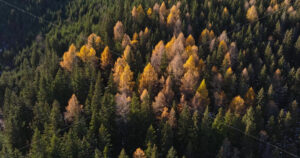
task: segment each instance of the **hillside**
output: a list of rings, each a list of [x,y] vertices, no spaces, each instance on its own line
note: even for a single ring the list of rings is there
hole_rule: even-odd
[[[110,0],[84,0],[56,1],[44,0],[11,1],[0,0],[0,72],[0,157],[50,157],[75,157],[120,157],[146,158],[209,157],[227,158],[248,157],[300,157],[300,118],[298,105],[300,98],[300,0],[206,0],[202,1],[192,0]]]

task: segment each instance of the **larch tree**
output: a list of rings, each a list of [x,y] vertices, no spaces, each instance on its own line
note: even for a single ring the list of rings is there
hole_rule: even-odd
[[[138,22],[141,23],[143,20],[145,16],[145,13],[143,8],[141,4],[136,8],[135,6],[134,6],[131,13],[133,18]]]
[[[201,83],[196,92],[196,93],[192,99],[192,100],[191,104],[193,109],[195,110],[199,110],[203,112],[208,105],[210,104],[210,100],[208,96],[208,91],[206,87],[205,79],[203,79]]]
[[[149,62],[146,67],[144,69],[143,73],[141,75],[139,82],[139,92],[142,93],[144,89],[147,89],[149,92],[149,88],[151,88],[155,87],[158,81],[158,76],[155,70],[151,64]]]
[[[114,39],[118,41],[122,40],[124,34],[124,30],[123,25],[121,21],[119,21],[115,24],[114,29]]]
[[[167,18],[167,24],[170,26],[172,26],[178,21],[176,20],[180,20],[180,11],[174,4],[170,10],[170,12]]]
[[[69,50],[68,51],[64,53],[63,57],[63,61],[60,62],[60,66],[65,69],[69,71],[71,71],[74,65],[76,54],[76,48],[74,44],[72,44],[69,48]]]
[[[130,111],[130,107],[131,97],[129,97],[124,93],[121,94],[117,93],[115,97],[116,107],[116,114],[118,117],[116,118],[118,123],[122,123],[122,122],[126,123],[128,120],[128,115]]]
[[[87,47],[90,48],[94,48],[95,50],[99,50],[102,45],[103,45],[103,40],[102,42],[101,37],[96,35],[97,34],[92,33],[88,38]]]
[[[159,18],[160,16],[159,20],[160,18],[160,23],[163,24],[165,24],[165,20],[168,13],[168,11],[166,7],[165,2],[162,2],[162,3],[159,9]]]
[[[133,73],[130,69],[130,66],[128,65],[126,65],[123,72],[120,77],[119,87],[119,91],[122,93],[130,94],[132,92],[134,84],[133,79]]]
[[[131,64],[134,60],[134,56],[132,52],[131,48],[128,44],[125,48],[125,50],[124,50],[122,58],[124,58],[127,63],[131,65]]]
[[[166,97],[166,100],[168,104],[171,104],[174,96],[175,95],[172,89],[173,85],[173,81],[171,77],[172,76],[168,76],[166,81],[163,87],[162,91]]]
[[[195,41],[194,37],[190,34],[186,39],[185,44],[187,46],[191,46],[195,45]]]
[[[253,22],[258,19],[258,14],[256,10],[256,8],[253,4],[247,11],[246,18],[247,16],[247,19],[251,22]]]
[[[141,148],[137,148],[133,154],[133,158],[146,158],[146,154],[145,153]]]
[[[182,58],[180,54],[176,54],[172,61],[169,64],[167,68],[167,72],[171,75],[173,75],[175,80],[177,81],[180,80],[180,79],[184,73],[183,64],[184,64]]]
[[[191,55],[193,56],[195,60],[199,59],[198,54],[197,56],[198,52],[198,47],[195,45],[191,46],[187,46],[185,49],[183,54],[182,55],[183,60],[187,60]]]
[[[66,108],[66,112],[64,113],[64,117],[66,121],[70,122],[74,121],[75,117],[79,115],[82,110],[82,108],[83,106],[79,104],[79,102],[76,96],[74,95],[76,94],[73,94],[69,101],[67,106]]]
[[[245,104],[248,106],[254,106],[256,102],[255,98],[256,100],[256,95],[252,87],[250,87],[245,95],[244,99],[245,97]]]
[[[155,47],[153,51],[152,52],[151,60],[151,64],[155,69],[158,72],[160,72],[160,67],[163,55],[164,51],[165,53],[165,49],[164,42],[162,41],[160,41]]]
[[[199,38],[200,43],[204,44],[208,44],[207,41],[208,43],[211,39],[210,33],[208,29],[206,27],[201,33],[201,34]]]
[[[124,69],[128,63],[124,60],[126,59],[122,58],[119,57],[115,63],[113,70],[113,74],[114,80],[115,83],[119,84],[120,80],[120,78],[124,70]]]
[[[242,115],[246,112],[246,108],[245,104],[244,99],[239,96],[237,96],[233,98],[230,104],[230,109],[231,111],[236,113],[237,114]]]
[[[188,59],[184,65],[183,66],[186,72],[187,71],[198,71],[197,63],[197,59],[195,59],[193,55],[190,55]]]
[[[165,95],[161,92],[160,91],[156,97],[155,96],[155,100],[152,104],[152,108],[154,113],[157,117],[161,116],[162,113],[164,109],[167,105],[166,99]]]
[[[77,56],[84,62],[91,62],[96,60],[96,52],[94,48],[90,48],[90,49],[85,45],[81,47],[80,52],[77,53]]]
[[[108,46],[106,46],[101,54],[101,59],[100,57],[101,63],[101,67],[104,71],[107,67],[108,69],[112,64],[113,60],[112,62],[112,56],[110,52],[110,50]]]
[[[180,89],[182,93],[183,93],[188,97],[194,94],[194,93],[196,89],[197,84],[198,86],[199,75],[198,71],[192,70],[188,70],[184,75],[181,80],[181,85]]]
[[[124,34],[121,45],[122,45],[122,48],[125,48],[126,46],[131,44],[131,40],[129,36],[130,35]]]

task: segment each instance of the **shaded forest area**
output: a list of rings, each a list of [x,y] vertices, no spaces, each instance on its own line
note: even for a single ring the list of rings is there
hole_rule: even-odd
[[[219,158],[258,157],[297,157],[300,153],[300,120],[298,104],[300,100],[300,0],[206,0],[202,1],[192,0],[110,0],[57,0],[53,1],[47,0],[6,1],[0,0],[0,72],[0,119],[0,157],[28,157],[33,158],[50,157],[96,157],[142,158],[215,157]]]

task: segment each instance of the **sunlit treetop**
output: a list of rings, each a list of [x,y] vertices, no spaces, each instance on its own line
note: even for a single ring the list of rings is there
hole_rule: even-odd
[[[195,45],[195,40],[191,34],[187,37],[185,44],[186,43],[187,46],[191,46]]]
[[[258,19],[258,14],[256,10],[256,8],[253,4],[253,6],[251,6],[248,10],[246,15],[247,19],[251,22],[253,22]]]
[[[107,45],[101,54],[101,59],[100,57],[101,63],[101,68],[104,69],[108,67],[110,65],[112,65],[112,56],[111,54],[108,46]]]
[[[86,46],[87,45],[83,45],[80,50],[81,51],[77,53],[77,55],[83,62],[92,61],[97,59],[96,54],[96,52],[94,48],[90,48],[89,50]]]
[[[71,71],[73,67],[75,58],[76,56],[76,48],[74,44],[70,44],[72,45],[70,46],[68,51],[64,53],[63,58],[64,59],[60,62],[60,66],[65,69],[69,71]]]

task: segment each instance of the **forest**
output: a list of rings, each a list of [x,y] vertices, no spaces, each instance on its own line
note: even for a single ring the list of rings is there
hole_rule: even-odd
[[[182,158],[298,158],[300,154],[300,0],[116,0],[0,0],[0,158]]]

